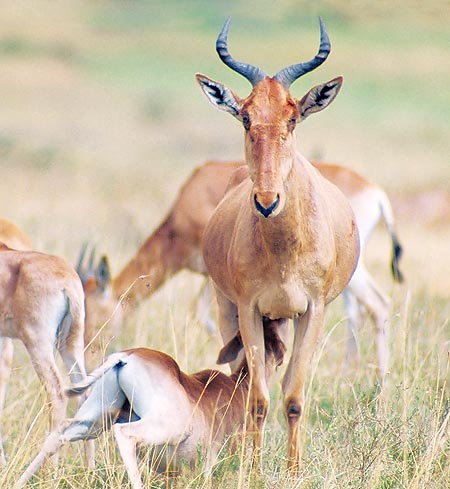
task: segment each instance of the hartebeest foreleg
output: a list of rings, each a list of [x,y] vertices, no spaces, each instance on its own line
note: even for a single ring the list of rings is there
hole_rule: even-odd
[[[269,407],[270,396],[265,373],[265,346],[264,339],[263,318],[254,305],[240,304],[238,306],[239,328],[249,369],[251,380],[251,412],[254,424],[253,461],[257,467],[261,467],[261,451],[264,440],[264,431],[265,423]]]
[[[288,366],[283,382],[284,406],[288,427],[288,467],[293,473],[297,473],[301,464],[301,449],[299,437],[300,429],[301,417],[304,410],[305,400],[305,384],[308,368],[313,354],[322,333],[324,318],[324,301],[310,302],[306,313],[301,317],[294,319],[294,338],[292,354]]]

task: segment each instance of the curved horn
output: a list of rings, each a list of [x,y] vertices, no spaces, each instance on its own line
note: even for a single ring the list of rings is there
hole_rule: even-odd
[[[76,272],[77,272],[79,276],[81,276],[83,272],[83,264],[85,255],[87,250],[88,244],[88,243],[86,240],[82,245],[78,261],[76,267]]]
[[[227,40],[230,21],[230,16],[226,21],[216,41],[216,50],[222,62],[230,68],[243,76],[251,82],[252,86],[254,86],[268,76],[261,70],[261,69],[250,64],[237,61],[233,59],[228,50],[227,44]]]
[[[322,64],[327,58],[331,50],[331,44],[323,21],[319,16],[320,28],[320,33],[321,37],[319,50],[316,56],[312,60],[305,62],[291,65],[281,70],[274,76],[285,88],[289,88],[293,82],[303,75],[313,70]]]

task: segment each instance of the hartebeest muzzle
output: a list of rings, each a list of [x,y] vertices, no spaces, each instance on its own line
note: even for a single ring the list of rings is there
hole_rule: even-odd
[[[270,216],[277,207],[279,203],[280,199],[280,195],[278,193],[270,192],[259,192],[261,193],[254,192],[254,202],[256,210],[266,218]]]

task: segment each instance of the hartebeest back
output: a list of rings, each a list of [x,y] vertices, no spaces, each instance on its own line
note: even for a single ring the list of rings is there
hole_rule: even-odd
[[[206,370],[190,375],[183,373],[173,358],[161,352],[144,348],[137,348],[113,354],[83,382],[73,387],[70,393],[79,394],[92,386],[91,392],[74,417],[61,425],[60,430],[49,434],[41,450],[20,478],[16,487],[22,487],[39,468],[47,457],[51,455],[65,443],[96,437],[113,422],[113,431],[133,489],[144,488],[138,468],[136,451],[139,446],[148,446],[154,449],[153,466],[158,470],[175,470],[180,461],[192,462],[196,460],[199,450],[203,450],[208,470],[215,463],[219,452],[227,441],[229,447],[234,445],[233,439],[227,440],[233,434],[242,435],[247,421],[252,419],[246,416],[249,380],[245,361],[236,373],[228,376],[216,370]],[[283,359],[285,348],[282,337],[285,332],[279,330],[278,325],[268,323],[264,330],[266,346],[266,374],[268,378]],[[218,359],[223,362],[235,358],[242,346],[239,335],[222,349]]]
[[[89,344],[99,329],[112,317],[111,323],[102,331],[101,336],[88,347],[88,358],[98,351],[101,338],[106,336],[110,340],[111,332],[126,320],[127,313],[133,311],[134,307],[153,294],[166,280],[182,269],[207,274],[201,253],[201,238],[207,222],[223,196],[231,178],[234,186],[248,176],[248,167],[242,162],[221,162],[213,161],[204,164],[196,169],[182,186],[169,213],[138,250],[136,254],[116,276],[112,276],[107,258],[103,257],[95,265],[91,251],[88,258],[83,247],[77,269],[84,282],[86,301],[86,344]],[[343,166],[321,162],[312,162],[319,172],[338,187],[348,199],[353,209],[360,234],[361,246],[361,255],[371,233],[382,218],[385,222],[393,244],[392,267],[395,279],[400,279],[398,264],[400,247],[396,236],[393,212],[387,195],[381,188],[368,181],[354,171]],[[381,335],[384,341],[378,341],[380,358],[386,359],[387,337],[383,334],[389,311],[389,299],[365,269],[361,256],[354,274],[354,287],[344,289],[344,297],[350,332],[347,361],[352,361],[357,351],[356,339],[358,326],[361,321],[361,305],[366,309],[377,326],[377,335]],[[210,317],[211,298],[210,287],[206,285],[197,302],[197,319],[205,324],[210,332],[215,332],[214,324]],[[125,295],[123,307],[117,307],[124,293]],[[380,372],[387,368],[380,364]]]
[[[68,263],[59,257],[31,251],[19,251],[11,249],[0,243],[0,338],[21,339],[29,354],[34,368],[45,389],[50,407],[50,426],[53,431],[65,416],[67,398],[64,392],[61,375],[54,358],[54,348],[58,350],[69,372],[72,382],[80,381],[86,374],[84,364],[84,295],[82,285],[76,272]],[[91,447],[88,452],[89,464],[93,464]],[[1,376],[2,382],[6,382],[7,378]],[[2,392],[5,386],[0,386]]]
[[[230,113],[242,123],[245,131],[245,151],[249,177],[227,192],[208,223],[204,235],[204,257],[207,269],[216,286],[219,310],[219,326],[225,342],[240,332],[252,379],[252,406],[256,432],[254,440],[255,461],[259,462],[263,440],[264,426],[269,405],[269,392],[265,374],[263,319],[286,321],[293,318],[295,332],[292,353],[283,382],[284,408],[289,427],[288,450],[289,466],[295,473],[300,465],[299,427],[305,400],[304,389],[307,369],[323,328],[325,305],[334,299],[349,282],[358,261],[359,245],[357,226],[350,205],[342,193],[319,173],[296,149],[294,130],[297,124],[312,114],[325,108],[334,100],[342,84],[341,76],[313,88],[300,100],[294,99],[288,89],[294,81],[323,63],[330,52],[330,44],[324,24],[320,21],[321,39],[319,51],[311,61],[290,66],[270,78],[260,68],[233,60],[227,49],[228,20],[217,38],[217,52],[224,63],[248,79],[253,87],[250,95],[242,100],[221,83],[199,74],[196,79],[210,102],[220,109]]]

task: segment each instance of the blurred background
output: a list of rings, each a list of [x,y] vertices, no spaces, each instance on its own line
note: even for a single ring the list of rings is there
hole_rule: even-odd
[[[332,43],[332,54],[323,66],[295,83],[291,91],[298,99],[312,86],[342,74],[346,82],[339,96],[329,109],[308,119],[297,130],[298,146],[303,155],[349,166],[386,189],[392,200],[399,224],[399,235],[405,249],[404,266],[409,286],[448,297],[450,290],[450,130],[450,8],[447,1],[295,1],[291,0],[246,2],[228,1],[114,1],[2,2],[0,9],[0,215],[16,222],[32,237],[36,249],[63,255],[74,263],[82,241],[88,240],[110,255],[113,271],[117,272],[170,208],[178,189],[194,168],[209,159],[242,159],[243,137],[241,125],[209,104],[196,85],[194,75],[198,71],[225,83],[243,97],[251,91],[249,83],[219,62],[214,49],[216,36],[228,15],[232,17],[229,39],[230,52],[238,59],[255,64],[270,74],[289,64],[312,58],[319,44],[318,14],[324,17]],[[374,272],[388,283],[389,242],[382,231],[372,241],[367,258]]]
[[[232,15],[228,46],[235,59],[252,63],[272,75],[285,66],[314,57],[319,44],[319,15],[324,18],[332,43],[332,54],[320,68],[297,81],[290,90],[299,99],[313,86],[343,74],[345,81],[341,93],[328,109],[307,119],[297,130],[298,148],[305,156],[348,166],[387,190],[393,204],[404,254],[401,265],[407,283],[395,287],[389,272],[391,247],[386,232],[381,226],[371,239],[365,257],[369,271],[392,298],[392,408],[384,421],[373,418],[371,399],[376,380],[372,327],[362,331],[363,364],[349,385],[338,369],[343,360],[346,337],[341,301],[330,309],[325,337],[319,351],[320,367],[307,395],[311,401],[307,429],[307,470],[313,487],[441,487],[448,478],[448,451],[439,450],[445,415],[448,422],[448,359],[450,324],[450,7],[448,0],[413,1],[301,0],[237,1],[230,0],[92,1],[42,1],[0,2],[0,216],[12,220],[30,235],[36,250],[62,255],[74,265],[84,240],[109,256],[113,274],[117,274],[170,209],[180,186],[196,167],[208,160],[243,159],[243,129],[235,119],[211,106],[197,87],[194,76],[198,71],[224,83],[243,98],[251,92],[249,83],[220,62],[215,52],[215,39],[227,16]],[[146,345],[171,353],[186,372],[214,366],[221,342],[193,323],[191,304],[203,279],[184,271],[154,295],[125,328],[113,348]],[[47,428],[45,415],[37,425],[34,419],[42,413],[41,388],[19,344],[4,414],[5,447],[11,464],[0,476],[0,485],[7,488],[38,448]],[[123,487],[123,465],[112,456],[113,449],[100,448],[98,482],[84,482],[79,454],[71,470],[66,455],[64,469],[78,478],[63,487]],[[282,487],[275,466],[284,466],[285,448],[282,402],[274,402],[269,423],[270,453],[278,458],[274,465],[270,460],[266,487]],[[237,477],[234,465],[215,487],[230,487],[229,477]],[[277,382],[273,394],[275,401],[282,396]],[[39,487],[56,487],[53,478]],[[177,487],[188,487],[185,478]]]

